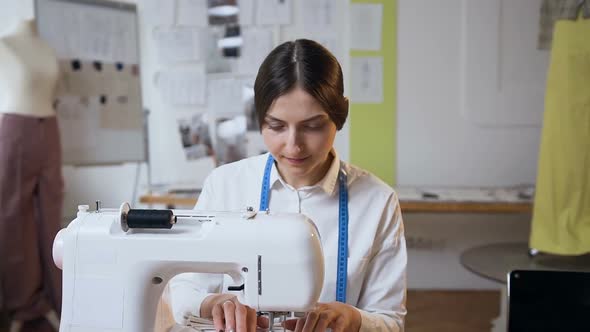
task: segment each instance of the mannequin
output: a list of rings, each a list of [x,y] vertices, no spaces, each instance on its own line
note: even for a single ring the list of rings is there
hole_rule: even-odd
[[[63,196],[63,181],[61,171],[61,151],[57,121],[53,107],[59,74],[59,65],[53,51],[38,37],[35,20],[25,20],[17,23],[7,34],[0,38],[0,250],[3,254],[0,260],[0,283],[3,300],[1,309],[7,311],[12,320],[11,331],[44,331],[56,328],[59,323],[58,314],[61,309],[61,273],[52,262],[52,242],[60,227]]]

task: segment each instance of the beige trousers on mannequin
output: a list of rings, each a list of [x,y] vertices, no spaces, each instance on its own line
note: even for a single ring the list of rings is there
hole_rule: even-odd
[[[59,314],[61,310],[61,271],[54,266],[52,256],[52,245],[55,235],[61,227],[61,215],[63,196],[63,180],[61,172],[61,151],[57,121],[56,117],[40,118],[9,114],[0,114],[0,263],[1,309],[7,311],[13,320],[28,321],[44,316],[51,308]]]

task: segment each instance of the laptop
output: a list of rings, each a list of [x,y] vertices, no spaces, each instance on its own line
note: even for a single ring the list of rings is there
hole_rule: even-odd
[[[534,270],[513,270],[508,275],[508,332],[563,331],[572,332],[583,331],[590,332],[590,272],[585,272]]]

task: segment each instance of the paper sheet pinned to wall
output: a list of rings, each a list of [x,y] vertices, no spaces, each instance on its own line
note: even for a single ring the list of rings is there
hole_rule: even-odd
[[[66,94],[74,95],[94,102],[98,99],[98,105],[94,111],[101,116],[99,122],[97,117],[96,123],[100,123],[100,128],[117,129],[140,129],[142,122],[141,86],[138,77],[138,66],[119,63],[109,63],[72,60],[62,60],[60,64],[63,75],[63,87]],[[66,113],[75,98],[71,97],[65,101]]]
[[[284,25],[291,24],[292,20],[292,16],[293,0],[256,0],[256,20],[258,24],[263,25]]]
[[[96,138],[97,136],[99,117],[98,100],[84,97],[74,96],[63,96],[59,98],[56,111],[59,121],[61,143],[64,151],[71,150],[76,150],[84,148],[88,149],[96,146],[97,142]]]
[[[350,48],[358,50],[369,50],[376,51],[381,50],[382,27],[383,11],[383,4],[361,4],[355,3],[350,5]]]
[[[93,10],[92,15],[88,15],[84,7],[72,6],[68,3],[57,3],[52,6],[40,6],[39,29],[41,35],[55,50],[59,58],[71,58],[85,60],[94,60],[110,62],[139,63],[137,45],[128,43],[137,33],[137,28],[133,23],[133,13],[113,10],[109,8],[98,7]],[[65,35],[63,31],[69,32]],[[50,16],[51,20],[47,21]]]
[[[270,53],[273,48],[273,35],[271,29],[261,28],[246,28],[243,30],[242,37],[244,42],[241,51],[241,55],[238,61],[238,73],[255,75],[258,71],[260,65],[266,56]]]
[[[143,16],[144,22],[151,26],[169,26],[174,24],[175,20],[175,9],[176,1],[166,0],[142,0],[138,1],[140,12]]]
[[[143,112],[141,100],[139,98],[140,94],[139,92],[126,96],[119,95],[109,96],[103,96],[99,97],[100,109],[100,127],[105,129],[124,130],[138,130],[142,128],[143,120]]]
[[[351,82],[351,101],[354,103],[383,103],[383,57],[379,56],[373,56],[371,57],[353,57],[351,60],[351,71],[352,75]]]
[[[315,0],[313,1],[302,1],[301,3],[302,17],[305,31],[312,33],[316,33],[324,31],[332,31],[335,23],[335,15],[337,7],[336,0]]]
[[[241,26],[247,26],[254,25],[255,5],[255,0],[238,0],[239,13],[238,16],[239,16],[238,21]]]
[[[163,71],[156,74],[156,85],[160,91],[162,99],[167,104],[175,106],[182,106],[203,105],[206,101],[206,89],[207,83],[204,66],[196,66],[198,67],[187,69],[178,69]]]
[[[68,94],[88,97],[93,96],[105,95],[120,96],[127,96],[140,93],[140,86],[138,69],[138,65],[119,63],[108,63],[96,61],[60,60],[60,66],[63,77],[62,84],[64,89]]]
[[[208,26],[208,22],[207,1],[201,0],[178,0],[178,14],[177,23],[180,25],[193,26],[204,27]]]
[[[212,79],[208,81],[207,92],[208,111],[215,117],[220,117],[230,115],[244,114],[243,93],[243,84],[241,80],[230,78],[222,78],[220,79]]]
[[[336,56],[337,60],[342,64],[344,63],[348,55],[344,50],[344,47],[341,39],[339,36],[328,34],[313,36],[312,39],[319,43],[328,49],[332,53]]]
[[[202,56],[202,45],[207,44],[206,33],[201,28],[193,27],[163,27],[157,28],[154,33],[159,62],[163,64],[179,62],[196,61],[200,60]]]

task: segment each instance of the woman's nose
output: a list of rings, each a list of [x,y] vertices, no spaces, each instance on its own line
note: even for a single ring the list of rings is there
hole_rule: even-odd
[[[301,149],[302,141],[300,132],[296,130],[290,130],[289,133],[287,140],[287,147],[289,151],[293,151],[297,152],[301,151]]]

